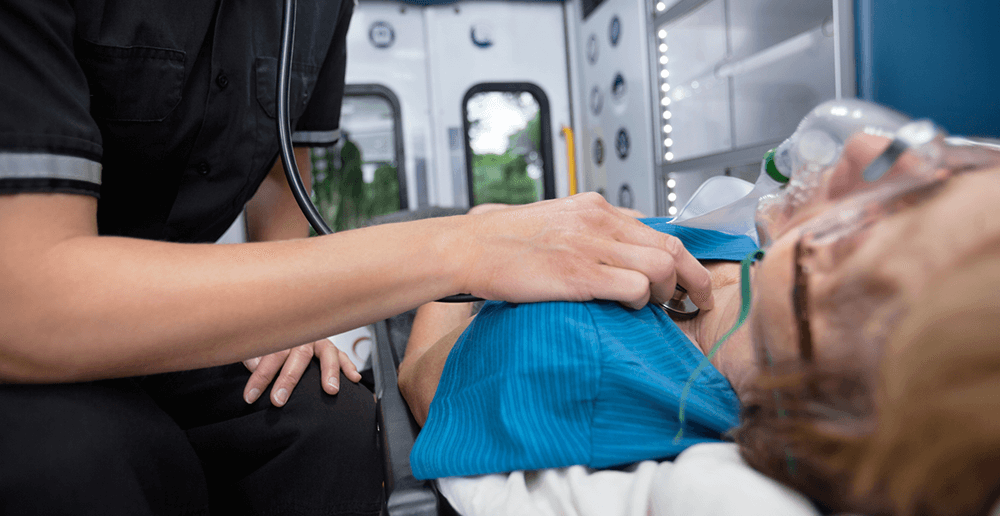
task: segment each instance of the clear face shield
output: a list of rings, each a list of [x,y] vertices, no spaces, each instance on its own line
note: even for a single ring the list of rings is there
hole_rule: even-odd
[[[918,189],[930,183],[941,181],[962,171],[1000,165],[1000,150],[996,146],[976,143],[960,138],[950,138],[938,127],[926,120],[913,121],[887,108],[856,100],[838,100],[821,104],[802,120],[795,133],[776,150],[775,164],[790,180],[783,188],[760,199],[756,214],[756,224],[761,245],[765,248],[791,228],[808,221],[810,226],[823,224],[809,220],[823,212],[824,223],[846,228],[865,219],[878,218],[880,210],[888,208],[887,199],[909,189]]]

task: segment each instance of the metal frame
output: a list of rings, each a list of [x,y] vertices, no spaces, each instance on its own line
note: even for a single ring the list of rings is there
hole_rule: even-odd
[[[540,139],[543,168],[542,178],[543,188],[543,199],[552,199],[556,197],[550,112],[550,107],[548,98],[543,89],[536,84],[525,82],[486,82],[476,84],[469,88],[462,99],[463,138],[465,147],[466,175],[469,206],[475,206],[475,200],[473,179],[471,142],[468,137],[470,126],[468,119],[467,105],[472,96],[479,93],[496,91],[501,92],[521,92],[525,91],[533,95],[539,104],[540,120]]]
[[[654,31],[655,28],[663,25],[690,13],[705,4],[712,0],[682,0],[665,11],[653,17],[651,27]]]
[[[874,95],[873,86],[872,66],[874,45],[873,40],[872,0],[856,0],[855,8],[849,11],[853,19],[856,15],[856,22],[854,26],[858,28],[859,33],[855,38],[858,44],[857,53],[857,62],[854,69],[857,76],[857,88],[856,95],[861,99],[871,101]]]
[[[858,96],[857,55],[855,46],[856,34],[855,11],[855,0],[833,0],[834,42],[835,59],[836,95],[837,99],[846,98],[853,98]],[[858,0],[859,6],[871,0]],[[859,51],[865,47],[863,41],[860,46]],[[870,29],[866,37],[870,39]]]
[[[383,453],[385,506],[388,516],[438,516],[445,503],[439,497],[432,481],[419,480],[413,477],[409,460],[409,454],[419,429],[398,389],[396,368],[401,359],[394,347],[385,321],[381,321],[374,326],[373,368],[376,391],[380,447]]]
[[[756,161],[759,162],[766,152],[780,144],[781,140],[754,145],[724,152],[661,165],[659,174],[662,179],[667,173],[716,168],[724,168],[735,165],[739,165]]]
[[[577,17],[581,14],[577,9],[578,2],[563,1],[563,17],[566,57],[567,89],[570,108],[569,113],[569,127],[573,130],[576,142],[573,150],[574,158],[577,164],[576,171],[578,191],[582,192],[590,189],[590,179],[585,169],[586,165],[584,161],[587,157],[583,126],[585,90],[578,90],[574,85],[583,84],[578,44]]]
[[[406,168],[402,121],[402,111],[398,98],[390,88],[380,84],[370,83],[372,84],[345,84],[344,96],[376,96],[385,99],[389,104],[393,112],[394,128],[393,126],[396,165],[399,188],[400,211],[409,209],[406,173]]]

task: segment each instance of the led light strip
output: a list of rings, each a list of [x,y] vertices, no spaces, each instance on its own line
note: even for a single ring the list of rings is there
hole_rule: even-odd
[[[663,158],[666,163],[675,159],[672,150],[673,142],[671,135],[673,128],[670,122],[672,115],[670,110],[671,98],[668,94],[670,90],[668,65],[669,59],[667,53],[669,49],[666,40],[668,33],[665,29],[660,29],[657,34],[660,94],[661,121],[662,125],[661,129]],[[676,215],[678,209],[674,204],[677,198],[674,189],[676,185],[675,179],[669,178],[666,183],[668,192],[667,199],[669,203],[667,212],[671,216]],[[656,4],[657,11],[665,10],[665,5],[662,1]]]

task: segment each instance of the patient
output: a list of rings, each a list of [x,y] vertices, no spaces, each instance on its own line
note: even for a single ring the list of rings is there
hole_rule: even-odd
[[[821,205],[807,212],[779,214],[776,239],[757,272],[758,293],[752,335],[763,364],[761,375],[741,395],[745,407],[735,437],[748,464],[808,495],[830,512],[911,515],[995,514],[1000,493],[1000,311],[1000,169],[995,154],[967,168],[934,171],[935,179],[882,197],[867,210],[847,210],[834,194],[825,201],[841,208],[835,211]]]
[[[421,307],[400,373],[400,386],[418,420],[430,428],[437,420],[468,419],[463,431],[489,428],[481,442],[499,442],[486,452],[511,451],[552,463],[516,465],[507,469],[563,466],[565,448],[583,448],[581,463],[599,467],[622,463],[632,449],[655,454],[635,459],[675,456],[668,446],[721,438],[731,427],[748,463],[816,499],[829,510],[900,514],[986,514],[1000,492],[1000,399],[995,386],[1000,375],[1000,346],[996,346],[1000,256],[1000,169],[996,165],[972,170],[924,170],[906,153],[881,182],[869,185],[860,180],[860,173],[889,143],[863,134],[849,142],[842,161],[825,173],[823,186],[805,205],[778,197],[763,210],[771,243],[766,257],[752,269],[754,302],[750,323],[727,340],[691,389],[688,422],[679,425],[677,410],[685,374],[737,320],[740,304],[738,264],[707,261],[716,306],[690,321],[673,323],[652,305],[636,312],[604,302],[581,303],[575,312],[565,304],[511,305],[489,303],[468,330],[470,307],[433,304]],[[591,369],[599,385],[579,385],[576,400],[560,396],[550,411],[558,418],[591,417],[587,435],[548,434],[561,424],[523,419],[505,400],[518,399],[524,377],[505,382],[490,373],[512,364],[543,387],[527,394],[546,398],[546,389],[567,390],[561,383]],[[641,340],[657,334],[664,339],[653,343],[676,355],[682,374],[650,398],[621,398],[626,405],[602,419],[593,418],[608,367],[631,371],[638,383],[648,383],[659,372],[646,370],[657,347]],[[611,446],[614,457],[605,458],[592,439],[610,423],[632,425],[636,420],[653,427],[644,438]],[[532,370],[533,361],[564,339],[588,350],[559,371]],[[464,397],[483,406],[469,413],[455,413],[454,400]],[[490,471],[452,471],[433,463],[425,474],[476,474]],[[511,338],[476,341],[489,328]],[[660,413],[661,434],[649,421],[649,411]],[[640,328],[638,341],[629,334],[630,323]],[[961,301],[968,286],[975,285],[974,296]],[[682,439],[669,439],[678,427],[685,428]],[[468,377],[469,364],[478,364],[475,377]],[[487,377],[493,382],[489,389],[478,389]],[[504,462],[485,453],[491,466]]]

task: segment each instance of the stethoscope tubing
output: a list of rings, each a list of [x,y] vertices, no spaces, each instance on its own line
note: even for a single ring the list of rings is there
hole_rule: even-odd
[[[333,233],[316,208],[304,186],[294,157],[289,118],[290,72],[292,60],[296,10],[296,0],[284,0],[281,34],[281,41],[278,68],[276,94],[276,121],[279,139],[280,157],[288,184],[299,208],[317,234],[328,235]],[[437,301],[457,303],[480,301],[481,298],[467,294],[458,294],[443,298]]]
[[[280,156],[288,184],[300,209],[310,224],[318,234],[327,235],[333,232],[322,218],[305,189],[294,157],[288,110],[290,89],[289,85],[295,27],[296,0],[284,0],[280,51],[279,55],[276,94],[276,119],[280,148]]]

